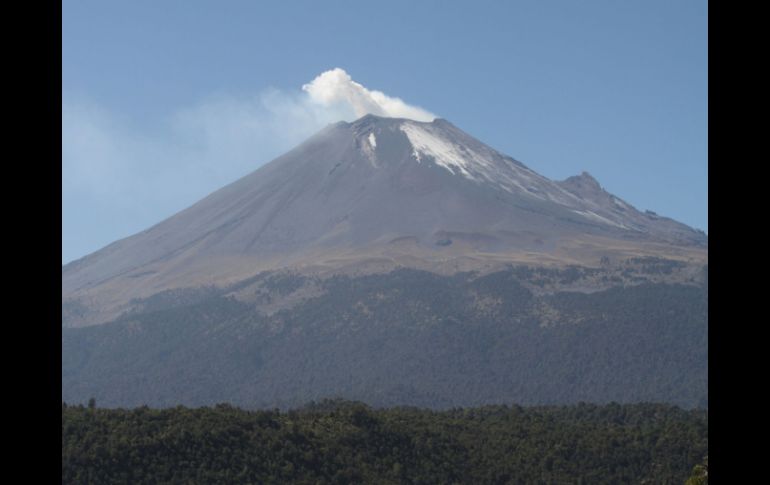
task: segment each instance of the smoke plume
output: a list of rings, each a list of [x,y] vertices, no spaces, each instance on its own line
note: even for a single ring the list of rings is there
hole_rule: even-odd
[[[433,121],[437,116],[421,108],[409,105],[400,99],[388,96],[380,91],[371,91],[362,85],[352,80],[351,76],[341,68],[335,68],[319,75],[310,83],[303,85],[302,89],[309,95],[312,102],[328,107],[339,103],[346,104],[353,109],[356,118],[369,114],[387,117],[402,118],[428,122]]]

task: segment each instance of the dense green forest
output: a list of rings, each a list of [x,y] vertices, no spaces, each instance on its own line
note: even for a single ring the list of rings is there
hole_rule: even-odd
[[[586,404],[558,407],[492,406],[436,411],[414,408],[374,409],[357,402],[335,400],[316,403],[284,413],[277,410],[247,411],[224,404],[204,408],[116,409],[62,405],[62,484],[170,483],[309,484],[504,484],[683,484],[708,454],[708,424],[706,411],[686,410],[663,404],[596,405]]]
[[[608,273],[596,268],[551,269],[519,267],[484,275],[463,272],[449,277],[406,268],[386,274],[339,276],[321,280],[295,275],[266,274],[224,289],[174,290],[137,303],[137,311],[113,322],[89,328],[62,328],[62,401],[84,403],[92,395],[104,406],[203,406],[225,401],[244,407],[286,409],[328,397],[340,397],[381,406],[411,405],[439,409],[511,402],[524,405],[622,402],[666,402],[685,407],[708,407],[708,296],[707,285],[648,282],[590,292],[538,292],[539,288],[616,278],[663,277],[679,268],[675,262],[643,259],[630,261],[642,270],[624,266]]]

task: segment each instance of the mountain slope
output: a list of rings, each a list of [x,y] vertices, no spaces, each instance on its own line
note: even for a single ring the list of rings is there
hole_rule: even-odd
[[[262,275],[260,300],[288,298],[309,286],[320,286],[319,294],[268,314],[232,297],[235,288],[183,295],[176,292],[152,297],[140,310],[105,325],[63,329],[62,398],[68,402],[84,402],[92,396],[105,406],[140,406],[209,405],[224,401],[247,407],[290,407],[329,397],[356,399],[378,406],[411,405],[435,408],[507,403],[532,404],[563,404],[580,402],[666,402],[688,407],[708,406],[708,289],[702,284],[647,283],[589,293],[565,291],[537,295],[535,289],[557,281],[567,283],[608,275],[605,271],[573,268],[563,271],[516,267],[486,275],[459,273],[450,277],[406,268],[385,274],[319,279],[297,275]]]
[[[82,403],[92,396],[105,405],[202,405],[228,401],[248,407],[290,406],[335,396],[381,405],[417,405],[436,408],[487,404],[662,401],[691,407],[708,405],[708,252],[706,235],[670,219],[639,211],[606,191],[588,173],[553,182],[440,119],[429,123],[366,116],[354,122],[331,125],[286,154],[158,224],[62,268],[62,399]]]
[[[587,174],[561,182],[551,181],[511,158],[499,153],[441,119],[426,123],[368,115],[354,122],[332,124],[298,147],[159,224],[69,264],[62,268],[62,297],[69,316],[63,324],[76,326],[106,322],[133,308],[131,301],[169,289],[234,283],[267,270],[292,267],[310,271],[384,271],[403,266],[447,272],[499,266],[511,262],[596,265],[607,256],[622,258],[646,255],[705,262],[707,239],[703,234],[673,220],[642,213],[604,190]]]

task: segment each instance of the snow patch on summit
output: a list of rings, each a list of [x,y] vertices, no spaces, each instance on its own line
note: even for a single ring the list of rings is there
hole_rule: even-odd
[[[547,179],[509,158],[489,149],[462,142],[458,143],[451,136],[447,136],[446,129],[433,124],[404,121],[398,127],[407,137],[413,148],[412,155],[419,164],[426,157],[432,158],[435,164],[442,167],[454,175],[460,175],[475,182],[493,185],[510,193],[519,193],[535,199],[548,200],[564,205],[571,206],[578,202],[575,196],[557,186]]]
[[[571,211],[585,220],[595,223],[627,230],[635,229],[634,224],[627,217],[635,211],[632,207],[615,196],[608,202],[602,198],[595,200],[591,197],[579,195],[535,172],[515,160],[471,139],[458,131],[439,123],[425,123],[403,120],[399,125],[399,130],[404,133],[411,145],[413,157],[418,164],[427,160],[445,169],[453,175],[460,176],[479,184],[487,185],[530,200],[547,201],[557,204]]]
[[[457,171],[465,177],[474,180],[478,179],[471,172],[481,167],[487,167],[491,164],[481,155],[445,139],[439,134],[435,133],[426,126],[410,123],[402,123],[399,128],[405,133],[414,149],[413,154],[419,163],[421,155],[432,157],[436,164],[444,168],[454,175]]]
[[[360,137],[358,143],[361,151],[365,157],[374,168],[380,166],[377,159],[376,150],[377,143],[375,134],[373,132],[369,132],[369,134],[364,136],[363,133]]]

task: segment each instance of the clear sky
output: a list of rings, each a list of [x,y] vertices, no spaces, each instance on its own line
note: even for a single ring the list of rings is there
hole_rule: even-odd
[[[302,87],[330,68],[343,68],[354,81],[442,117],[482,141],[554,180],[589,171],[605,189],[643,210],[648,209],[707,231],[707,68],[707,2],[702,0],[574,1],[431,1],[427,0],[393,1],[116,1],[64,0],[62,52],[62,190],[62,262],[66,263],[151,226],[293,147],[320,127],[344,114],[311,102]]]

